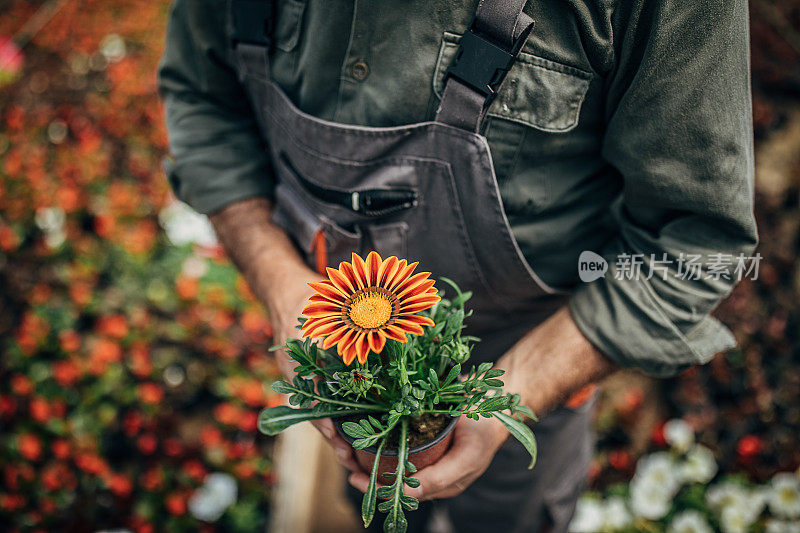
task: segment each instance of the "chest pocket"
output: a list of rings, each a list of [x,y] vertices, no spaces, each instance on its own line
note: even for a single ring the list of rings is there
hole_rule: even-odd
[[[551,61],[523,51],[519,53],[500,90],[497,97],[489,109],[488,115],[505,119],[547,132],[560,133],[569,131],[577,125],[581,107],[589,87],[592,74],[577,68]],[[461,36],[445,31],[440,48],[433,81],[433,91],[440,100],[444,86],[444,78],[447,68],[451,65],[456,54]]]

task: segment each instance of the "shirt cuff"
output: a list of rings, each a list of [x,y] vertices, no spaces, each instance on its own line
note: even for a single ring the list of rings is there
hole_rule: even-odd
[[[716,319],[708,315],[700,317],[689,327],[679,328],[670,318],[648,280],[642,279],[617,279],[613,277],[613,270],[609,269],[605,277],[580,285],[571,295],[568,306],[576,325],[588,340],[607,357],[621,366],[637,368],[655,377],[666,377],[674,375],[692,366],[708,362],[716,353],[730,349],[737,345],[731,332]]]
[[[172,157],[164,158],[163,167],[176,197],[201,214],[210,215],[235,202],[255,197],[264,197],[272,199],[274,194],[274,179],[271,173],[258,164],[249,165],[241,159],[230,161],[231,165],[227,165],[225,159],[203,160],[177,164]]]

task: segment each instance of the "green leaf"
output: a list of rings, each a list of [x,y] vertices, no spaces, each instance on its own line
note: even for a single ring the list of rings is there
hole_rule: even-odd
[[[279,394],[291,394],[295,391],[290,384],[284,381],[280,380],[273,383],[271,388],[275,392]]]
[[[444,381],[442,386],[446,386],[454,382],[458,377],[461,372],[461,364],[456,364],[451,368]]]
[[[371,435],[364,430],[364,429],[361,425],[355,422],[350,421],[342,422],[342,428],[346,434],[354,438],[358,439],[368,437]]]
[[[407,529],[407,522],[403,510],[403,491],[405,466],[408,456],[408,419],[402,419],[400,427],[400,434],[398,442],[398,457],[395,481],[391,488],[391,498],[387,501],[391,504],[387,507],[387,517],[384,523],[384,533],[405,533]]]
[[[259,416],[258,425],[260,431],[268,435],[276,435],[288,427],[294,424],[310,420],[365,413],[368,410],[356,409],[345,409],[334,407],[329,407],[326,409],[297,409],[286,406],[277,406],[262,410]]]
[[[410,496],[402,495],[401,498],[401,504],[404,509],[411,511],[416,510],[418,507],[419,501],[415,498]]]
[[[492,378],[488,379],[484,379],[483,382],[487,385],[491,387],[502,387],[504,384],[503,380]]]
[[[376,504],[376,491],[378,467],[382,451],[388,437],[384,437],[379,444],[371,472],[367,490],[362,501],[362,517],[365,528],[368,527],[374,517]]]
[[[417,478],[411,477],[407,477],[406,479],[405,477],[405,482],[408,486],[412,488],[416,488],[420,486],[420,482]]]
[[[494,416],[500,420],[514,437],[523,445],[530,454],[532,459],[527,469],[532,469],[536,462],[537,456],[537,445],[535,437],[532,431],[527,425],[513,417],[501,412],[494,412]]]

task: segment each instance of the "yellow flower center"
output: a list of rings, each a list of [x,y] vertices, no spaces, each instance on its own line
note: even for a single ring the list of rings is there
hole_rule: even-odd
[[[349,317],[354,324],[364,329],[372,329],[381,327],[391,319],[393,308],[393,304],[389,299],[389,295],[381,292],[365,292],[355,297],[349,308],[348,313]]]

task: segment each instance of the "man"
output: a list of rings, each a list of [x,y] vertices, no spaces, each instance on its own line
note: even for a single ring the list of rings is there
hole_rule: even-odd
[[[634,367],[660,377],[674,374],[735,345],[729,332],[708,314],[731,289],[737,276],[687,273],[687,263],[750,254],[757,240],[752,210],[753,195],[747,12],[745,0],[700,2],[630,0],[436,1],[381,2],[334,0],[175,1],[160,76],[174,161],[169,176],[177,196],[210,217],[223,244],[275,321],[277,341],[296,334],[294,326],[319,272],[359,251],[406,256],[437,276],[447,275],[475,293],[470,328],[483,339],[473,359],[494,361],[506,371],[506,391],[518,392],[534,413],[551,413],[533,427],[540,442],[539,462],[532,472],[525,471],[525,454],[493,419],[459,422],[451,450],[437,463],[417,473],[422,485],[410,494],[444,503],[456,532],[566,530],[591,456],[588,386],[620,367]],[[350,484],[364,491],[367,480],[328,420],[316,424],[350,470]],[[608,273],[590,282],[579,282],[578,261],[582,251],[594,251],[608,260]],[[410,513],[423,522],[427,512]]]

